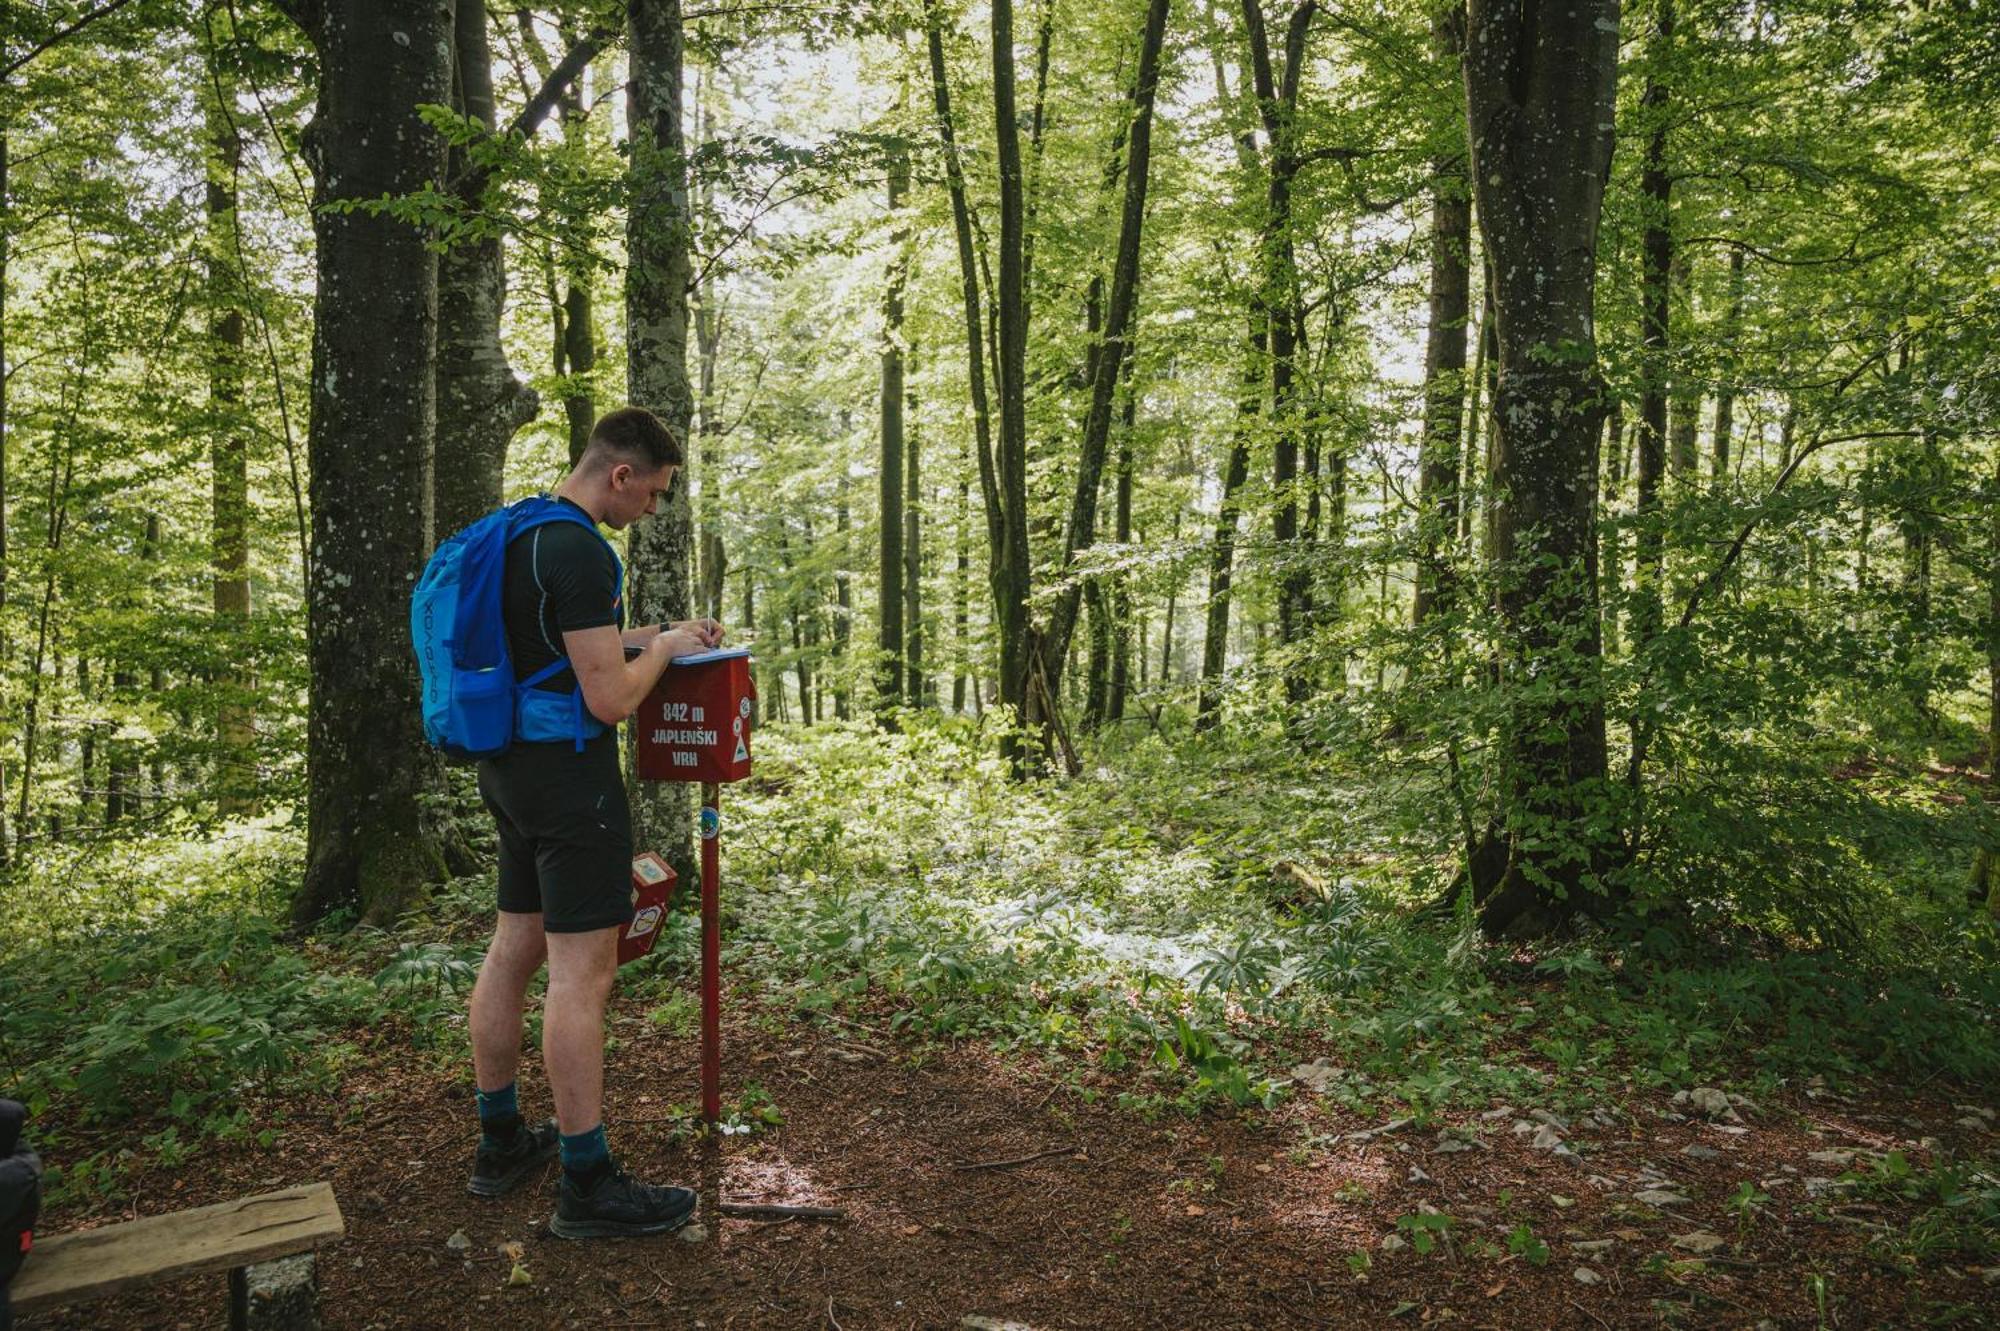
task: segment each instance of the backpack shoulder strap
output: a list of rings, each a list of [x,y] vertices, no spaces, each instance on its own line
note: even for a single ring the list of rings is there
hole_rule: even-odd
[[[596,536],[612,558],[618,581],[623,581],[623,564],[615,549],[598,528],[596,522],[575,505],[554,499],[546,495],[536,495],[518,501],[505,510],[509,516],[508,542],[535,528],[558,522],[566,522],[581,526]]]

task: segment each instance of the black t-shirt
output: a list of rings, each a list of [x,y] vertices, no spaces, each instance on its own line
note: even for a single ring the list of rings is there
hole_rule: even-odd
[[[623,628],[623,610],[616,558],[595,530],[569,520],[542,524],[515,538],[507,548],[503,584],[503,615],[517,680],[524,680],[565,654],[562,633],[610,625]],[[566,694],[577,686],[573,672],[565,668],[537,687]]]

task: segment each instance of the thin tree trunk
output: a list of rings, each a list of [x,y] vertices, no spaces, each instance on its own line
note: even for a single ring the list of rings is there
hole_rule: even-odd
[[[80,826],[89,822],[90,806],[97,791],[96,777],[97,759],[97,733],[100,723],[92,705],[98,700],[89,658],[80,654],[76,663],[76,694],[85,718],[79,739],[77,821]]]
[[[1221,678],[1227,657],[1234,547],[1237,533],[1241,489],[1247,477],[1251,431],[1262,404],[1267,329],[1253,317],[1248,331],[1245,364],[1239,394],[1236,423],[1222,477],[1223,487],[1210,554],[1209,588],[1200,685],[1198,690],[1195,728],[1198,734],[1212,730],[1219,722]]]
[[[337,906],[355,905],[366,922],[387,923],[419,899],[444,868],[441,848],[419,812],[433,766],[419,731],[414,660],[408,649],[407,596],[432,545],[438,267],[424,231],[387,215],[333,211],[328,203],[407,195],[435,184],[445,168],[444,144],[418,118],[417,107],[450,101],[453,33],[449,8],[417,9],[380,0],[323,0],[309,33],[319,55],[321,93],[306,140],[314,173],[317,288],[309,445],[313,556],[309,589],[308,822],[306,868],[292,911],[295,922],[309,925]],[[380,34],[392,28],[409,39],[385,59]]]
[[[721,313],[713,304],[713,289],[703,291],[694,319],[699,369],[695,435],[696,449],[693,462],[703,480],[695,500],[699,506],[696,546],[699,573],[697,602],[702,613],[720,620],[728,558],[722,534],[720,485],[723,472],[723,431],[718,416],[716,385],[723,328]]]
[[[1699,478],[1698,434],[1701,400],[1700,388],[1690,368],[1669,372],[1670,392],[1668,443],[1668,463],[1670,474],[1680,483],[1697,483]],[[1691,255],[1675,246],[1670,286],[1678,286],[1684,297],[1687,335],[1684,340],[1692,343],[1695,326],[1694,262]]]
[[[1112,646],[1112,626],[1107,593],[1101,580],[1094,579],[1088,584],[1085,601],[1088,645],[1084,669],[1084,708],[1081,725],[1085,731],[1094,731],[1101,728],[1108,714],[1110,661]]]
[[[650,409],[685,442],[693,411],[687,368],[690,210],[686,177],[686,151],[682,103],[684,35],[680,0],[627,0],[628,119],[632,138],[628,185],[626,304],[628,393],[633,404]],[[655,515],[633,525],[627,581],[631,619],[639,625],[691,617],[692,517],[688,484],[682,483]],[[686,783],[641,782],[631,796],[636,844],[661,851],[684,881],[694,881],[691,804]]]
[[[1640,182],[1645,217],[1641,241],[1641,376],[1634,517],[1635,549],[1632,649],[1642,651],[1658,633],[1662,617],[1664,538],[1660,493],[1666,467],[1669,365],[1672,353],[1671,296],[1674,250],[1671,220],[1671,175],[1666,164],[1672,93],[1665,75],[1671,65],[1674,28],[1674,0],[1660,0],[1649,53],[1652,64],[1640,103],[1642,113],[1650,123]]]
[[[904,293],[909,271],[909,231],[904,211],[909,180],[908,158],[899,152],[891,157],[887,173],[887,207],[892,223],[883,310],[880,362],[878,491],[879,570],[875,707],[882,714],[902,704],[906,669],[904,633],[904,494],[908,483],[904,455],[905,386],[903,333]]]
[[[1481,263],[1481,311],[1465,423],[1463,496],[1480,496],[1480,543],[1483,551],[1490,523],[1490,468],[1486,450],[1490,449],[1490,430],[1486,428],[1492,399],[1491,386],[1494,372],[1492,304],[1490,266]],[[1459,540],[1469,545],[1472,539],[1472,505],[1463,499],[1460,506]]]
[[[211,601],[221,640],[232,647],[220,656],[226,664],[216,673],[217,811],[225,819],[255,812],[257,784],[254,777],[254,712],[249,702],[249,677],[234,663],[242,661],[251,607],[251,587],[248,571],[248,453],[243,414],[245,321],[240,305],[236,257],[240,240],[237,231],[238,185],[244,144],[233,114],[220,99],[234,94],[217,52],[210,50],[210,87],[204,101],[208,147],[206,274],[208,290],[208,384],[211,421]]]
[[[746,638],[755,641],[757,628],[754,569],[747,565],[743,569],[742,591],[743,607],[743,631]],[[766,679],[763,693],[777,698],[782,691],[769,688],[771,680],[777,678],[774,674]],[[759,713],[762,706],[761,701],[753,700],[753,726],[761,719]]]
[[[997,473],[1003,527],[996,594],[1000,648],[1001,699],[1020,719],[1027,716],[1030,653],[1028,602],[1030,592],[1029,521],[1026,484],[1025,351],[1027,324],[1023,254],[1023,180],[1016,99],[1012,0],[992,0],[991,11],[993,94],[1000,214],[998,267],[995,298],[1000,410]],[[1025,761],[1026,754],[1015,745],[1009,755],[1019,768]]]
[[[1250,438],[1256,417],[1262,409],[1268,341],[1268,312],[1262,299],[1254,294],[1248,303],[1245,355],[1230,450],[1222,469],[1223,490],[1210,549],[1209,586],[1195,722],[1197,735],[1219,725],[1221,677],[1227,657],[1233,563],[1241,490],[1248,473]],[[1221,34],[1212,9],[1208,12],[1211,66],[1219,105],[1232,113],[1236,103],[1226,80]],[[1260,169],[1254,132],[1247,124],[1235,123],[1230,134],[1240,170],[1247,181]],[[1162,683],[1169,682],[1175,604],[1169,596],[1161,675]]]
[[[1163,617],[1163,642],[1158,679],[1163,687],[1174,683],[1173,670],[1174,623],[1178,592],[1185,579],[1183,578],[1170,585],[1169,594]],[[1177,510],[1174,516],[1173,539],[1177,547],[1181,533],[1181,514]]]
[[[720,420],[716,388],[724,326],[723,312],[713,276],[704,281],[693,310],[698,362],[694,466],[702,483],[693,501],[698,505],[696,545],[698,570],[697,602],[703,614],[719,619],[728,562],[721,529],[721,480],[723,473],[723,428]],[[707,143],[713,135],[708,80],[698,79],[696,99],[700,142]],[[704,176],[694,205],[700,218],[713,217],[712,185]]]
[[[980,293],[980,267],[975,254],[963,173],[956,142],[942,39],[942,21],[936,0],[926,0],[926,35],[935,113],[942,148],[959,262],[961,294],[966,330],[969,393],[973,416],[973,441],[988,536],[988,581],[1004,660],[1013,660],[1018,670],[1018,639],[1014,658],[1007,657],[1009,635],[1022,632],[1025,621],[1019,619],[1026,590],[1026,550],[1020,545],[1018,568],[1007,516],[1011,479],[1003,483],[993,444],[986,375],[988,349]],[[993,354],[996,373],[1000,366],[996,325]],[[975,689],[975,709],[982,705]],[[1025,501],[1025,480],[1020,493]]]
[[[1317,0],[1300,0],[1287,24],[1282,75],[1274,80],[1260,0],[1243,0],[1254,90],[1270,146],[1266,178],[1266,209],[1259,249],[1259,299],[1266,313],[1271,385],[1270,419],[1273,438],[1273,533],[1279,565],[1277,594],[1279,643],[1289,648],[1304,633],[1309,617],[1309,572],[1298,546],[1297,474],[1299,447],[1293,406],[1297,343],[1299,288],[1291,219],[1292,190],[1300,165],[1295,124],[1308,29],[1318,8]],[[1309,695],[1308,675],[1288,652],[1283,669],[1288,700],[1295,706]]]
[[[916,393],[912,390],[906,392],[905,452],[907,481],[904,509],[903,574],[905,645],[908,673],[904,694],[909,706],[922,707],[927,702],[924,663],[925,640],[922,615],[922,564],[921,527],[924,510],[920,469],[921,438],[918,423]],[[914,368],[916,348],[913,341],[908,354],[909,368]]]
[[[576,273],[567,280],[563,301],[563,372],[571,386],[563,398],[567,429],[567,454],[571,467],[579,462],[587,446],[596,415],[595,396],[587,384],[596,364],[594,293],[588,274]]]
[[[159,746],[155,744],[150,769],[150,784],[147,794],[156,801],[163,799],[166,793],[165,764]],[[158,562],[164,538],[162,521],[158,514],[149,514],[146,527],[145,550],[149,562]],[[155,663],[149,673],[150,696],[157,698],[164,697],[166,690],[166,677],[164,667]],[[149,580],[156,604],[163,591],[163,576],[156,571]],[[128,807],[136,807],[136,793],[128,797]]]
[[[970,459],[960,455],[955,532],[956,558],[953,586],[954,661],[953,666],[952,713],[962,715],[966,702],[968,676],[974,659],[970,642],[969,604],[970,600],[970,537],[969,486],[966,476]]]
[[[8,514],[9,439],[8,397],[11,375],[6,348],[7,306],[11,291],[9,280],[10,238],[12,215],[9,187],[9,130],[4,117],[0,117],[0,668],[10,663],[12,646],[6,630],[8,595]],[[0,808],[0,868],[8,864],[9,846],[8,829],[4,821],[4,808]],[[0,781],[0,806],[4,806],[4,781]]]
[[[834,714],[837,719],[846,720],[850,715],[850,690],[848,681],[847,660],[852,633],[851,556],[849,536],[851,519],[846,475],[843,470],[838,483],[836,498],[836,537],[835,564],[836,607],[833,633],[837,683],[834,692]]]
[[[1728,285],[1729,291],[1724,330],[1725,368],[1718,383],[1713,432],[1713,459],[1714,477],[1719,484],[1729,478],[1734,428],[1736,343],[1740,336],[1744,297],[1744,275],[1745,255],[1741,249],[1733,249],[1730,258]]]
[[[786,605],[794,657],[794,665],[800,702],[800,722],[810,727],[816,721],[813,678],[804,621],[807,613],[801,604],[802,599],[797,581],[788,577]],[[784,537],[780,539],[780,562],[788,575],[792,573],[802,564],[809,564],[811,555],[810,526],[805,529],[805,547],[795,562]]]
[[[1599,556],[1600,582],[1599,599],[1602,635],[1607,656],[1615,654],[1619,631],[1617,614],[1622,578],[1622,552],[1617,527],[1608,521],[1600,526]],[[1622,400],[1614,400],[1610,405],[1605,427],[1605,451],[1603,509],[1607,516],[1620,498],[1624,480],[1624,409]]]
[[[1123,369],[1138,288],[1140,252],[1150,169],[1151,128],[1169,0],[1150,0],[1132,98],[1132,125],[1129,131],[1123,209],[1101,352],[1096,359],[1089,410],[1085,422],[1065,538],[1065,569],[1074,563],[1076,555],[1094,543],[1098,502],[1111,427],[1113,402]],[[1052,608],[1043,651],[1043,668],[1051,697],[1058,687],[1082,597],[1082,585],[1074,579]]]
[[[1041,180],[1045,141],[1047,84],[1051,60],[1055,19],[1055,0],[1042,0],[1041,16],[1037,26],[1034,88],[1030,118],[1029,163],[1024,204],[1024,226],[1022,260],[1024,323],[1032,320],[1034,266],[1034,243],[1037,235],[1036,212],[1041,192]]]
[[[1133,639],[1131,579],[1125,572],[1114,573],[1110,595],[1113,626],[1113,640],[1107,716],[1113,723],[1124,720],[1130,677]],[[1136,391],[1131,382],[1131,358],[1127,355],[1122,427],[1116,473],[1114,538],[1122,549],[1130,546],[1133,539],[1132,516],[1133,478],[1132,440],[1136,411]],[[1145,652],[1143,641],[1140,646],[1142,669]]]
[[[1492,556],[1499,601],[1506,712],[1502,735],[1501,804],[1508,851],[1505,872],[1484,896],[1481,924],[1492,934],[1543,931],[1597,899],[1605,857],[1606,757],[1593,524],[1597,454],[1604,407],[1594,348],[1594,288],[1600,211],[1611,150],[1617,67],[1617,0],[1587,0],[1572,7],[1518,7],[1501,0],[1470,0],[1465,71],[1475,200],[1492,272],[1499,355],[1494,486],[1500,493]]]

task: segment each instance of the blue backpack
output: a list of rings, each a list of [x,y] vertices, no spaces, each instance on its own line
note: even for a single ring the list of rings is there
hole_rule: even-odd
[[[421,675],[421,709],[426,738],[452,759],[478,759],[501,755],[515,742],[573,741],[577,749],[609,728],[587,712],[580,685],[567,696],[534,687],[570,666],[566,655],[517,684],[502,613],[502,589],[506,550],[512,540],[537,527],[556,522],[575,522],[602,538],[594,523],[575,506],[537,495],[490,513],[444,541],[432,555],[411,598],[411,633]]]

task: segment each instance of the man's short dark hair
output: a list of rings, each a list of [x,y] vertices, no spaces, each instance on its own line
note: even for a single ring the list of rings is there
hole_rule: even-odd
[[[593,426],[590,438],[591,449],[604,448],[623,461],[642,461],[652,469],[684,463],[681,443],[670,427],[651,412],[641,407],[629,406],[606,413]]]

